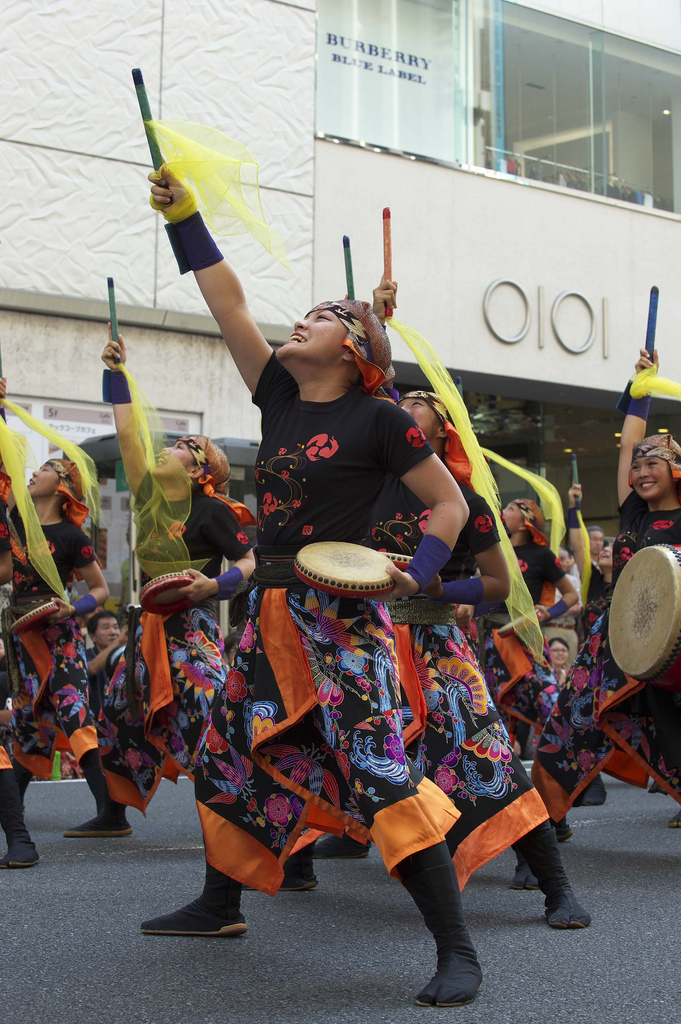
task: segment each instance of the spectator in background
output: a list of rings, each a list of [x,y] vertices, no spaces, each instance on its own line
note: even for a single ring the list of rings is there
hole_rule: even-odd
[[[559,687],[564,686],[571,665],[570,652],[568,643],[560,637],[556,636],[550,640],[549,645],[554,672]]]
[[[598,557],[603,549],[606,541],[604,531],[600,526],[592,525],[587,528],[589,535],[591,557],[593,562],[598,563]],[[578,495],[581,499],[581,490]]]
[[[231,667],[233,665],[235,656],[238,650],[242,635],[242,631],[233,631],[225,637],[223,659],[226,665]]]
[[[113,671],[109,663],[109,657],[116,649],[121,647],[121,631],[115,614],[105,610],[99,610],[90,617],[87,624],[88,632],[94,646],[86,651],[88,666],[90,706],[94,717],[97,718],[102,705],[103,693]]]

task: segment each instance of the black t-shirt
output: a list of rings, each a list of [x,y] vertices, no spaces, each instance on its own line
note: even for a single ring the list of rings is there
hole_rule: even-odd
[[[42,529],[53,557],[61,582],[65,588],[74,569],[80,569],[93,563],[95,558],[91,543],[86,534],[67,519],[63,519],[58,524],[43,525]],[[47,594],[52,594],[52,590],[33,567],[28,559],[24,526],[16,506],[11,512],[12,523],[24,553],[25,563],[14,554],[13,558],[13,585],[15,595],[34,595],[38,597]]]
[[[565,575],[559,561],[548,546],[540,545],[530,542],[513,548],[534,605],[540,602],[543,586],[546,581],[556,585]]]
[[[373,513],[374,520],[368,544],[375,549],[397,553],[413,555],[418,547],[430,516],[430,510],[407,488],[394,475],[386,478]],[[476,571],[475,556],[500,542],[491,510],[485,500],[464,484],[458,484],[469,508],[469,516],[459,536],[451,558],[439,573],[444,582],[471,577]]]
[[[583,612],[583,620],[586,631],[588,632],[609,606],[612,592],[612,584],[607,582],[602,572],[593,562],[591,568],[591,575],[586,605]]]
[[[613,581],[616,582],[621,571],[635,552],[645,547],[661,544],[681,545],[681,508],[650,512],[646,501],[632,491],[620,508],[620,532],[613,544]]]
[[[11,550],[10,534],[7,516],[7,511],[4,502],[0,499],[0,553],[6,552]]]
[[[358,387],[354,387],[333,402],[302,402],[296,381],[272,354],[260,378],[252,401],[262,410],[262,437],[255,473],[258,502],[258,549],[261,554],[293,555],[304,544],[321,541],[361,542],[369,533],[372,510],[387,474],[400,477],[434,452],[409,414],[388,401],[372,397]]]
[[[192,560],[208,559],[201,572],[212,579],[220,574],[223,557],[231,561],[235,561],[243,557],[251,548],[247,534],[225,503],[219,499],[199,492],[192,492],[191,510],[182,528],[182,536]],[[150,479],[148,473],[140,485],[137,500],[146,501],[150,495]],[[149,578],[144,574],[144,581]]]

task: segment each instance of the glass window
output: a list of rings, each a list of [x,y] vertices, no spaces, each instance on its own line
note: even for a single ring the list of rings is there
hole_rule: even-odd
[[[681,56],[502,0],[318,0],[317,130],[327,136],[441,161],[480,166],[524,178],[681,213]]]

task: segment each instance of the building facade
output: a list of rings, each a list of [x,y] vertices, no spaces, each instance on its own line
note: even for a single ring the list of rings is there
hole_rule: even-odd
[[[368,296],[382,275],[381,209],[390,205],[393,225],[393,273],[399,284],[399,317],[422,332],[462,380],[471,415],[483,443],[547,475],[564,492],[570,483],[570,451],[577,452],[588,520],[615,523],[614,477],[621,417],[613,409],[644,339],[649,289],[660,287],[658,338],[664,374],[681,380],[681,354],[673,336],[681,305],[675,282],[681,213],[681,4],[667,0],[567,0],[535,4],[490,0],[228,0],[187,7],[172,1],[45,5],[15,0],[5,42],[0,168],[11,183],[0,247],[0,344],[11,396],[77,438],[111,433],[110,411],[100,403],[100,354],[106,339],[106,277],[114,276],[131,368],[171,428],[197,430],[229,440],[236,496],[253,501],[250,453],[258,437],[258,418],[191,277],[179,277],[158,216],[146,205],[148,153],[130,77],[133,65],[143,69],[155,115],[215,126],[248,145],[258,161],[265,216],[285,238],[293,275],[278,264],[247,234],[218,241],[240,274],[257,321],[272,344],[286,339],[293,321],[319,300],[344,293],[342,235],[351,237],[357,296]],[[123,548],[125,497],[110,480],[112,580]],[[412,355],[394,336],[395,359],[401,386],[422,383]],[[650,430],[681,431],[674,403],[656,402]],[[501,494],[510,498],[519,486],[501,474]]]

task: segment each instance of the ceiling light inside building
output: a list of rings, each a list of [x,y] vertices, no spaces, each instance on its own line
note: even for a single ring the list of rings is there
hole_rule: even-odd
[[[664,109],[662,113],[664,114],[662,115],[670,115],[671,113],[672,112],[668,109]]]
[[[622,436],[621,432],[615,432],[614,435],[616,437],[620,437]]]
[[[658,428],[658,433],[665,434],[669,433],[669,430],[666,428]]]
[[[572,453],[574,449],[570,448],[565,448],[563,449],[564,453]]]

